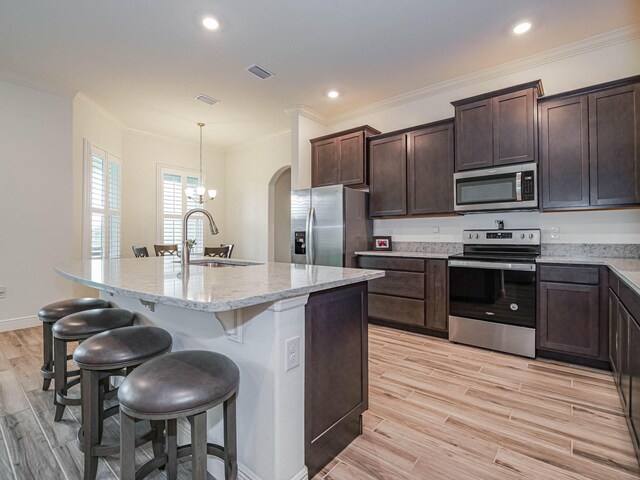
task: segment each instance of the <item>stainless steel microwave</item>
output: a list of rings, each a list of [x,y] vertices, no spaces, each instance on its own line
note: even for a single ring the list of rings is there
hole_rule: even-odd
[[[537,176],[537,164],[533,163],[515,165],[479,170],[454,173],[454,210],[460,212],[479,212],[491,210],[534,210],[538,208]]]

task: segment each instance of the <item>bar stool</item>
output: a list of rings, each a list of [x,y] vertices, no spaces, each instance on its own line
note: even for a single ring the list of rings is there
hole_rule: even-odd
[[[102,427],[105,419],[118,413],[119,405],[104,410],[105,390],[101,387],[113,376],[124,376],[146,361],[169,352],[172,346],[172,338],[168,332],[158,327],[148,326],[130,326],[107,331],[93,336],[79,345],[72,356],[80,369],[82,408],[82,426],[78,433],[79,449],[84,452],[84,480],[95,480],[99,457],[120,453],[120,443],[102,445]],[[162,422],[151,421],[151,430],[135,438],[133,448],[153,440],[154,453],[160,454],[164,426]]]
[[[60,421],[64,413],[65,407],[69,405],[81,405],[81,399],[67,397],[68,389],[80,383],[80,378],[76,378],[70,381],[69,378],[79,375],[77,371],[69,372],[67,368],[67,343],[76,341],[81,342],[96,334],[109,330],[133,325],[135,314],[127,310],[114,308],[87,310],[69,315],[64,317],[53,325],[52,330],[54,338],[55,390],[54,402],[56,406],[54,421]]]
[[[166,465],[167,480],[177,479],[177,459],[190,455],[192,462],[192,479],[201,480],[207,479],[207,455],[213,455],[224,460],[226,480],[235,480],[237,476],[236,417],[235,399],[239,383],[239,371],[234,362],[222,354],[206,351],[181,351],[159,357],[140,366],[125,379],[119,389],[121,437],[121,480],[142,479],[157,468]],[[135,442],[134,433],[135,421],[141,419],[166,421],[166,452],[160,455],[154,450],[155,457],[135,471]],[[224,437],[224,446],[207,443],[206,411],[223,403]],[[177,419],[186,417],[191,425],[191,444],[177,447]]]
[[[43,390],[47,391],[54,376],[53,339],[52,330],[53,324],[65,316],[85,310],[100,308],[110,308],[109,303],[101,299],[95,298],[74,298],[52,303],[45,306],[39,311],[38,316],[43,323],[43,364],[40,372],[43,379]]]

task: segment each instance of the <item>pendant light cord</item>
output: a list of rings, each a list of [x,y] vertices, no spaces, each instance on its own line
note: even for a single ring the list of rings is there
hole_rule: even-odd
[[[202,130],[204,126],[204,123],[198,123],[198,124],[200,128],[200,185],[203,186],[203,182],[202,163],[202,154],[203,136]]]

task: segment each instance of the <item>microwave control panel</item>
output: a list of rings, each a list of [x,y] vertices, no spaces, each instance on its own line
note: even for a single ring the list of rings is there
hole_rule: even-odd
[[[535,200],[535,187],[534,172],[523,172],[522,177],[522,200],[525,201],[531,200]]]

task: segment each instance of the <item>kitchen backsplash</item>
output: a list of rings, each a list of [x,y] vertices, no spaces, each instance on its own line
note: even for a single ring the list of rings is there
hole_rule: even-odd
[[[640,258],[640,244],[634,244],[574,243],[542,243],[542,254],[548,256],[579,256],[602,257],[635,258]],[[454,254],[461,253],[464,245],[460,242],[412,242],[396,241],[391,244],[394,251],[405,252],[440,253]]]

